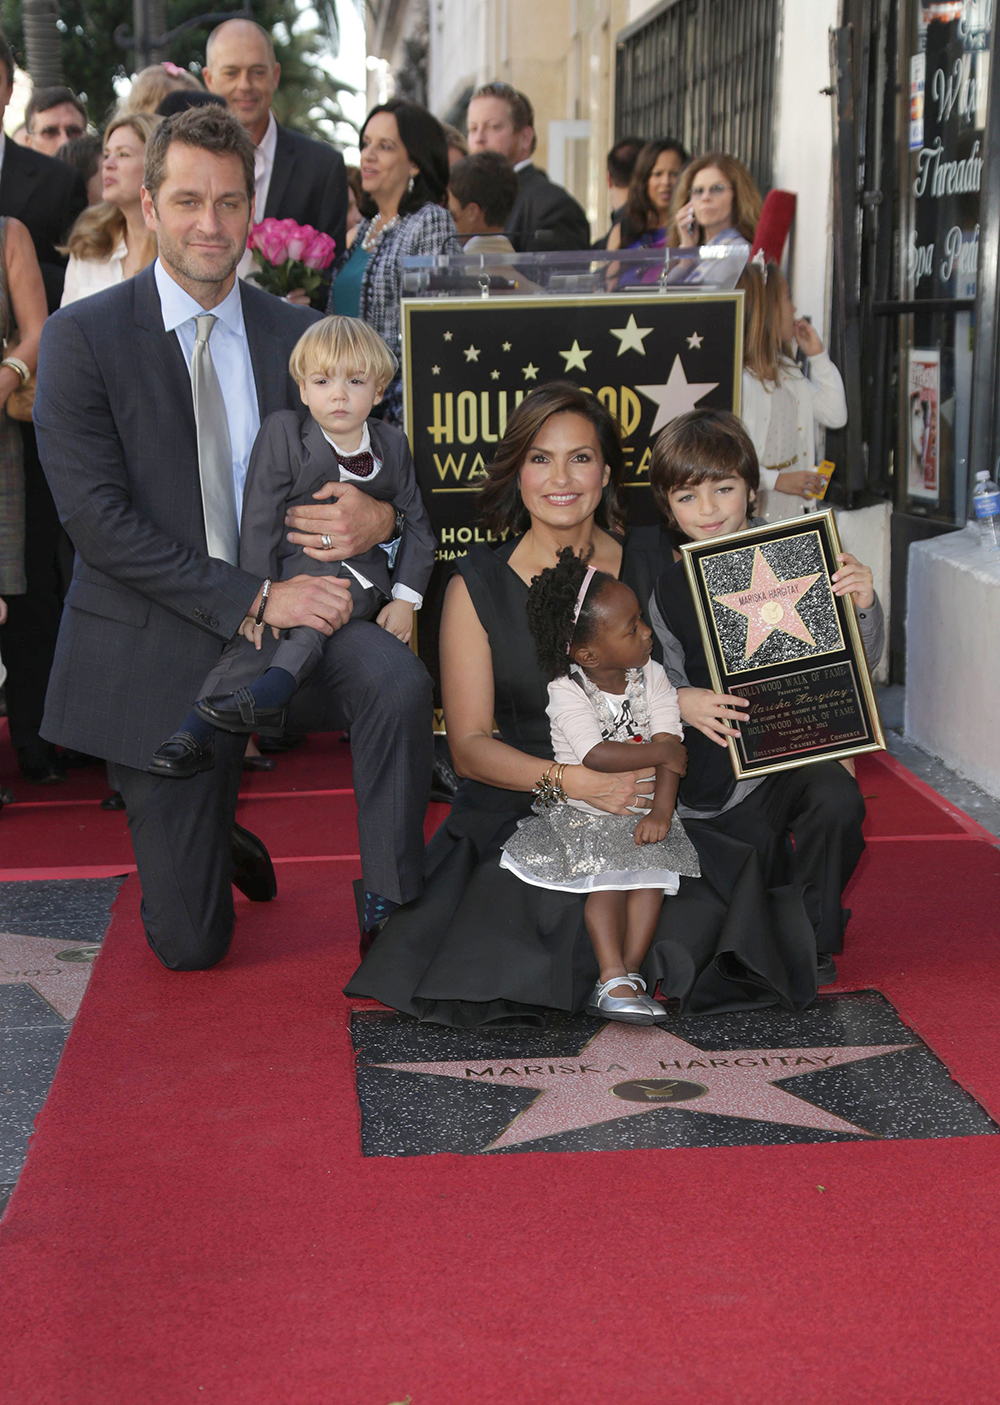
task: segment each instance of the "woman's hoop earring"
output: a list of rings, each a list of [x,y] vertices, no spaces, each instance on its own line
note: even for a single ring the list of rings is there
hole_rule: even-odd
[[[407,190],[408,190],[408,193],[412,194],[414,187],[415,181],[415,177],[411,174],[409,178]]]

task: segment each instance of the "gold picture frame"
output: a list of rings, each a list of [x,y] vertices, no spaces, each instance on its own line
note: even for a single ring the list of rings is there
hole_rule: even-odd
[[[726,738],[734,771],[738,780],[763,776],[828,759],[840,760],[885,748],[885,739],[853,601],[835,594],[831,581],[842,549],[832,509],[707,540],[682,544],[681,550],[714,690],[750,699],[750,715],[739,736]]]

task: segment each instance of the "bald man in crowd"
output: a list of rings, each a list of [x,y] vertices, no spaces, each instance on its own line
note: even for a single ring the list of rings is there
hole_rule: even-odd
[[[338,256],[344,251],[348,202],[345,164],[341,153],[330,145],[308,138],[277,123],[271,107],[282,73],[269,34],[253,21],[234,19],[221,24],[209,34],[203,78],[210,91],[224,98],[231,111],[248,131],[255,145],[256,198],[254,215],[258,223],[269,217],[293,219],[334,237]],[[240,265],[241,277],[253,269],[252,257],[248,251]]]

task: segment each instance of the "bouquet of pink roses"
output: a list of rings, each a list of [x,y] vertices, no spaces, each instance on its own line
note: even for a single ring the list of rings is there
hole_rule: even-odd
[[[333,261],[336,249],[335,239],[308,225],[300,225],[292,219],[279,220],[271,216],[253,227],[248,238],[248,248],[252,251],[255,264],[254,280],[261,288],[282,297],[294,289],[303,289],[312,298],[324,281],[320,271],[328,268]]]

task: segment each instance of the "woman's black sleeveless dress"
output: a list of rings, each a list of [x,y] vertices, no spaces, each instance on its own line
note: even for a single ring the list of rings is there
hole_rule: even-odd
[[[427,846],[426,889],[421,897],[393,914],[346,988],[347,995],[370,998],[426,1021],[456,1026],[542,1024],[547,1010],[578,1011],[584,1006],[599,973],[583,918],[585,898],[527,885],[499,864],[503,843],[531,809],[532,795],[463,781],[448,817]],[[790,1009],[804,1009],[816,996],[816,937],[799,889],[765,890],[756,850],[725,835],[712,835],[711,870],[724,896],[705,879],[682,878],[679,894],[666,898],[654,941],[642,971],[649,988],[678,1001],[685,1014],[704,1014],[777,1005]],[[491,645],[495,685],[495,718],[502,740],[522,751],[551,761],[546,680],[538,666],[525,612],[527,586],[508,564],[516,539],[494,550],[479,545],[456,563]]]

